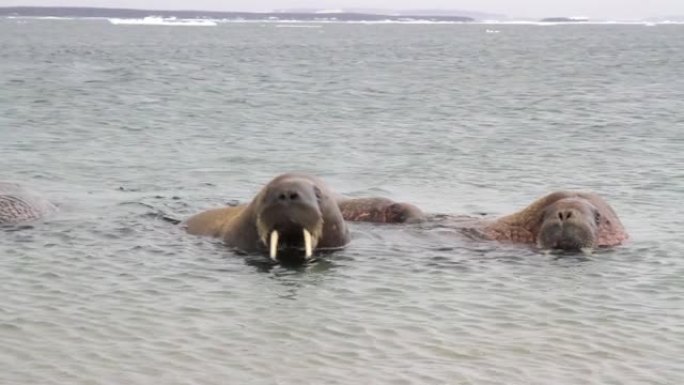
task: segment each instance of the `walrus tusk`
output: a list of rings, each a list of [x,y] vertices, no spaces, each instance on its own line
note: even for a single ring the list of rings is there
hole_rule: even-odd
[[[583,247],[585,248],[581,248],[580,250],[584,255],[588,256],[592,256],[593,254],[593,248],[589,247]]]
[[[278,237],[278,233],[275,229],[271,232],[270,239],[270,258],[275,262],[277,262],[277,257]]]
[[[305,256],[307,259],[311,258],[313,253],[312,252],[313,249],[312,244],[312,236],[310,232],[306,229],[303,229],[304,240],[305,250]]]

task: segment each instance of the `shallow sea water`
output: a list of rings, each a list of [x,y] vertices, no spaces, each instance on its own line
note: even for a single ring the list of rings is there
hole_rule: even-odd
[[[0,179],[17,181],[40,191],[60,206],[59,214],[29,226],[0,229],[0,378],[1,384],[356,384],[682,384],[684,378],[684,244],[682,240],[684,177],[684,26],[495,26],[501,33],[487,35],[485,25],[323,25],[319,28],[277,28],[275,24],[224,24],[211,28],[116,26],[100,21],[0,19]],[[238,256],[215,241],[191,236],[159,219],[158,212],[180,218],[232,200],[247,201],[273,176],[293,169],[321,175],[336,191],[355,196],[382,195],[415,203],[429,212],[496,215],[511,212],[554,189],[578,189],[598,191],[616,208],[631,236],[629,244],[588,257],[547,255],[530,248],[474,241],[449,230],[352,224],[354,240],[345,250],[321,257],[316,264],[300,268],[271,267],[255,257]]]

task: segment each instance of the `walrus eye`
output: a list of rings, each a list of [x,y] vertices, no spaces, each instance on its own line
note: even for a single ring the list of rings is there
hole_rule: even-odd
[[[314,191],[316,198],[319,202],[322,200],[322,193],[320,189],[316,186],[314,186]]]
[[[600,224],[601,216],[600,212],[596,211],[594,214],[595,219],[595,223],[598,225]]]

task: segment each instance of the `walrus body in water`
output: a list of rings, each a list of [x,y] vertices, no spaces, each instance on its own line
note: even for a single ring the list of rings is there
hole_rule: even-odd
[[[581,250],[619,245],[629,238],[614,209],[596,193],[582,192],[558,191],[544,196],[518,212],[495,219],[453,215],[429,215],[425,220],[428,225],[437,223],[441,226],[455,228],[484,239],[515,243],[532,244],[544,249]],[[342,210],[346,220],[355,221],[366,221],[384,223],[403,223],[402,216],[377,215],[377,212],[387,212],[386,208],[398,203],[380,198],[374,205],[371,197],[361,203],[349,202],[347,207],[341,203]],[[421,217],[418,213],[412,216],[420,221]],[[421,213],[417,208],[409,212]]]
[[[426,218],[423,212],[417,206],[407,203],[393,201],[387,198],[378,197],[362,198],[352,198],[338,197],[338,204],[345,220],[360,222],[391,223],[416,223],[424,221]]]
[[[304,174],[288,173],[274,178],[247,204],[210,210],[191,217],[184,222],[187,231],[192,234],[219,237],[229,246],[234,247],[245,252],[267,252],[273,261],[279,261],[284,258],[311,259],[315,250],[343,248],[350,240],[350,233],[337,204],[336,198],[332,191],[318,178]]]
[[[55,211],[56,207],[47,200],[17,184],[5,182],[0,182],[0,224],[14,224],[39,219]]]

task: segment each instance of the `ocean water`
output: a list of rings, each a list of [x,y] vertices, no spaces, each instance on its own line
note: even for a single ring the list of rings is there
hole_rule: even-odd
[[[485,25],[322,25],[318,28],[278,28],[275,23],[223,24],[209,28],[110,25],[107,21],[0,19],[0,179],[18,181],[39,191],[60,206],[59,213],[27,227],[0,228],[0,384],[663,384],[684,383],[684,206],[684,26],[495,26],[500,33],[486,33]],[[269,178],[292,169],[320,175],[339,193],[357,196],[380,195],[417,204],[427,212],[496,215],[515,211],[543,194],[560,189],[594,190],[604,196],[620,215],[632,238],[626,245],[590,256],[548,255],[528,247],[476,241],[450,230],[352,224],[353,241],[347,248],[300,269],[266,265],[257,257],[237,256],[215,240],[193,237],[159,218],[160,213],[179,218],[235,200],[248,201]]]

